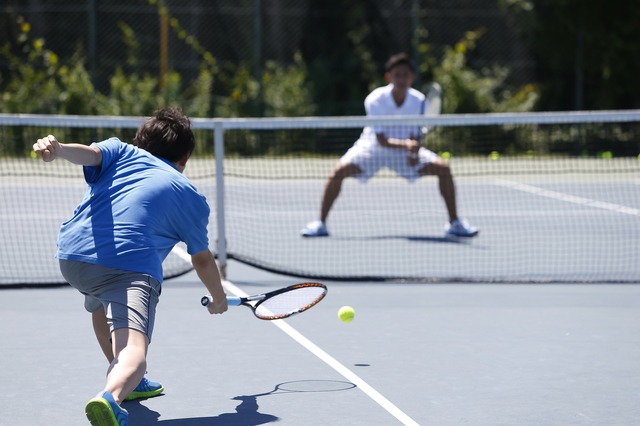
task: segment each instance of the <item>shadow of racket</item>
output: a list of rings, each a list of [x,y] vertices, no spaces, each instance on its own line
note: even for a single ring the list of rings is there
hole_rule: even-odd
[[[357,387],[354,383],[343,381],[321,380],[302,380],[298,381],[291,381],[278,384],[272,391],[254,395],[249,395],[244,397],[251,397],[255,398],[265,396],[277,394],[296,393],[309,393],[313,392],[318,393],[334,392],[343,391],[355,388]],[[238,399],[241,397],[236,397],[232,399]]]
[[[273,395],[281,395],[293,393],[321,393],[345,391],[356,388],[356,385],[350,382],[341,381],[319,380],[300,380],[281,383],[275,386],[273,390],[264,393],[251,395],[242,395],[231,398],[242,402],[236,408],[237,414],[247,416],[254,416],[260,414],[257,399],[261,397]],[[261,416],[265,416],[263,413]]]

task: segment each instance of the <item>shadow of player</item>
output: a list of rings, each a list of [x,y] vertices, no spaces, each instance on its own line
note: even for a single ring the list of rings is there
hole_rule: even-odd
[[[128,402],[124,407],[129,413],[132,423],[146,425],[160,423],[164,426],[216,426],[220,425],[237,426],[256,426],[279,421],[280,417],[259,412],[258,397],[279,394],[306,392],[333,392],[351,389],[356,387],[353,383],[333,381],[307,380],[305,381],[286,382],[277,385],[272,391],[259,394],[237,396],[231,399],[241,401],[233,413],[224,413],[216,416],[193,418],[160,420],[160,413],[156,412],[141,404],[139,400]]]
[[[161,420],[161,414],[152,410],[136,401],[128,403],[125,407],[129,412],[131,423],[148,425],[153,424],[161,424],[164,426],[216,426],[220,425],[239,426],[255,426],[275,422],[281,420],[276,416],[258,412],[259,407],[255,396],[239,396],[232,399],[241,401],[234,413],[224,413],[217,416]]]

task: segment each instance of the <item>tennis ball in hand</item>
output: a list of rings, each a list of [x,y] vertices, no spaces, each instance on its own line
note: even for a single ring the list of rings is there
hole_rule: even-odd
[[[338,315],[341,321],[345,322],[347,323],[352,321],[354,317],[354,309],[349,306],[344,306],[339,310]]]

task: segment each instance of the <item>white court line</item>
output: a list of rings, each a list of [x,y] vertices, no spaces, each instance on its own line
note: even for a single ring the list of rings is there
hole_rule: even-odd
[[[275,320],[271,322],[296,341],[327,364],[352,383],[353,383],[376,402],[405,425],[418,425],[418,424],[358,376],[305,337],[283,320]],[[237,296],[244,297],[249,296],[229,281],[223,281],[224,286]]]
[[[545,197],[591,207],[603,209],[620,213],[638,216],[640,216],[640,210],[638,209],[611,203],[593,200],[581,197],[574,196],[529,185],[507,180],[498,179],[494,183],[499,186],[507,187],[513,189]]]
[[[348,380],[355,385],[397,419],[404,425],[419,426],[419,424],[412,419],[393,404],[358,376],[324,351],[296,330],[283,320],[274,320],[270,322],[276,326],[331,367]],[[246,297],[249,295],[229,281],[223,280],[223,287],[239,297]],[[177,246],[171,251],[189,263],[191,259],[185,250]]]

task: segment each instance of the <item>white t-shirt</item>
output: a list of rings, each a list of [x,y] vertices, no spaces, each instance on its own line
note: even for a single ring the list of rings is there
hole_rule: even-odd
[[[395,101],[392,94],[393,84],[378,88],[371,92],[364,101],[366,116],[398,116],[421,115],[426,110],[427,102],[424,95],[416,89],[408,88],[403,104],[398,106]],[[421,133],[420,126],[390,126],[374,127],[368,126],[364,128],[359,140],[354,144],[363,147],[374,147],[378,146],[382,148],[378,143],[376,134],[384,134],[388,138],[407,139],[411,136],[418,137]]]

